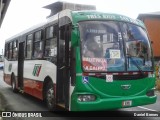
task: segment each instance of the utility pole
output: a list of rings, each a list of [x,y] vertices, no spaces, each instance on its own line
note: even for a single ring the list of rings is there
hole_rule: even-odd
[[[11,0],[0,0],[0,28],[2,24],[4,18],[9,5]]]
[[[0,0],[0,18],[1,20],[1,16],[2,12],[1,14],[2,8],[2,4],[3,0]]]

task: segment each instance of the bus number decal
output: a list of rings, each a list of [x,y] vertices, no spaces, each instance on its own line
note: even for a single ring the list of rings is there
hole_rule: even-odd
[[[40,73],[42,65],[43,64],[35,64],[34,67],[32,74],[34,76],[38,77]]]
[[[113,75],[106,75],[106,82],[113,82]]]
[[[117,59],[115,58],[120,59],[120,50],[111,50],[109,51],[110,53],[110,58],[114,58]]]

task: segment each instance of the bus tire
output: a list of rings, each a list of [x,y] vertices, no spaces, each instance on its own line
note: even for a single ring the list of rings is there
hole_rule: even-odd
[[[45,98],[47,106],[50,112],[51,111],[55,111],[56,107],[55,109],[55,97],[53,84],[50,80],[50,83],[49,81],[46,87],[46,92],[44,93],[46,93],[45,97],[47,98]]]
[[[16,93],[18,92],[18,89],[16,87],[16,80],[14,75],[11,76],[12,89],[13,92]]]

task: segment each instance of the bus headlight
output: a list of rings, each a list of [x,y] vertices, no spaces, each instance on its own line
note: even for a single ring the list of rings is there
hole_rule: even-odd
[[[83,94],[85,95],[78,95],[78,101],[83,102],[95,101],[96,100],[96,96],[94,95],[89,95]]]

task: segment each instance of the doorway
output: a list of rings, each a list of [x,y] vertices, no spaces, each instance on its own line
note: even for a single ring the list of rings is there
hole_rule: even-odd
[[[25,46],[25,42],[21,42],[20,44],[19,42],[19,48],[18,52],[19,50],[18,55],[18,87],[23,90],[23,76],[24,62],[24,56]]]
[[[67,25],[62,26],[59,28],[59,32],[58,47],[58,53],[57,60],[58,58],[57,67],[57,85],[56,89],[57,93],[57,104],[61,104],[65,109],[69,109],[69,84],[70,72],[69,59],[70,55],[69,44],[71,36],[71,27],[68,23]]]

